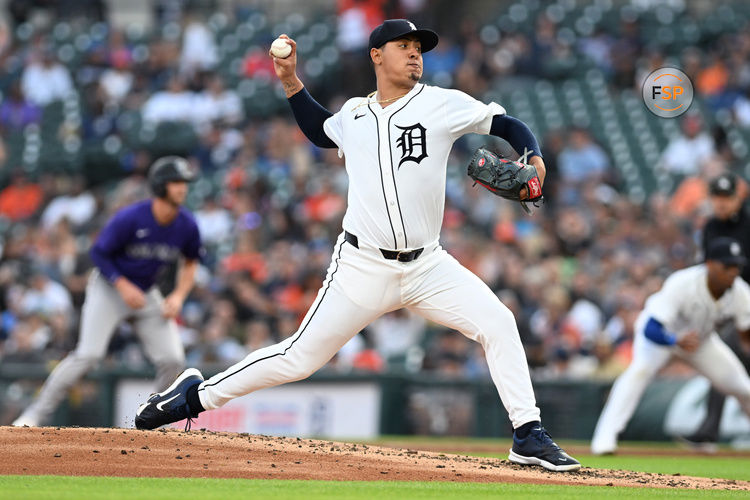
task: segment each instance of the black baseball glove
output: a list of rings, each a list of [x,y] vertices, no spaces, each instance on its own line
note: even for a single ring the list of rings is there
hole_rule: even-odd
[[[499,156],[481,146],[473,156],[468,167],[468,175],[477,183],[486,188],[496,195],[506,199],[520,202],[522,207],[528,214],[532,213],[529,203],[535,206],[544,199],[543,198],[540,180],[536,168],[532,165],[499,157]],[[521,199],[521,191],[526,186],[528,193],[528,198]]]

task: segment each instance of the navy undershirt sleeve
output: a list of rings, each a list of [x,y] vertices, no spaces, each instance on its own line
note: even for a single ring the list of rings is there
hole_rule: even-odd
[[[529,155],[529,157],[536,155],[542,157],[541,150],[536,139],[528,126],[518,119],[507,115],[494,115],[490,130],[490,134],[504,139],[521,155],[523,154],[525,149],[532,151]]]
[[[307,138],[315,145],[322,148],[336,148],[338,147],[326,134],[323,127],[324,121],[334,115],[318,103],[309,93],[305,87],[301,91],[288,98],[288,101],[298,125]]]
[[[669,346],[676,344],[676,337],[666,331],[663,325],[658,321],[653,318],[649,318],[644,330],[645,337],[658,344]]]

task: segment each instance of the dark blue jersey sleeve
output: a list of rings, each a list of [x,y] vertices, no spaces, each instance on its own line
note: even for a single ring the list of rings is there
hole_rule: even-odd
[[[132,226],[133,224],[132,220],[125,215],[125,209],[114,215],[101,231],[89,253],[94,263],[108,281],[113,282],[122,274],[114,262],[113,255],[119,251],[130,240],[133,230]]]
[[[310,141],[317,146],[323,148],[337,148],[337,146],[326,134],[323,127],[324,122],[333,115],[332,113],[318,103],[309,93],[305,87],[301,91],[288,98],[288,100],[295,118],[301,130]]]
[[[507,140],[514,149],[522,156],[525,150],[531,151],[528,157],[535,156],[542,157],[541,150],[536,139],[531,131],[526,124],[516,118],[506,115],[494,115],[490,130],[490,134],[501,138]]]

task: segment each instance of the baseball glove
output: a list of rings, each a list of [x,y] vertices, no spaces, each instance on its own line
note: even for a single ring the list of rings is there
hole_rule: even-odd
[[[520,202],[522,207],[528,214],[533,214],[529,204],[536,205],[543,200],[540,180],[536,168],[532,165],[526,164],[521,161],[513,161],[499,156],[481,146],[473,156],[468,167],[468,175],[477,183],[489,190],[496,195],[509,200]],[[523,187],[527,187],[528,197],[522,200],[521,191]],[[525,154],[521,159],[525,161]]]

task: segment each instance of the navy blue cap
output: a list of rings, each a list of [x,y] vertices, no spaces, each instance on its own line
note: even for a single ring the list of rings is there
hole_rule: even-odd
[[[727,237],[720,237],[711,241],[708,246],[706,254],[706,260],[713,260],[721,262],[728,265],[744,266],[747,261],[740,243],[735,239]]]
[[[434,48],[438,43],[438,35],[434,31],[427,29],[417,29],[415,25],[411,21],[404,19],[390,19],[385,21],[371,32],[369,39],[368,50],[381,47],[390,41],[398,39],[406,35],[415,35],[421,43],[421,52],[424,53]]]

